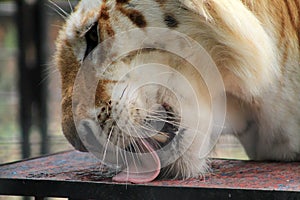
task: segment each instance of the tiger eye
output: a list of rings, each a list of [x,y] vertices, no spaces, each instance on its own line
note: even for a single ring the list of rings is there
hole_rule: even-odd
[[[86,49],[84,57],[84,60],[92,50],[93,51],[98,44],[99,42],[98,27],[98,23],[95,23],[87,32],[85,35],[86,45]]]

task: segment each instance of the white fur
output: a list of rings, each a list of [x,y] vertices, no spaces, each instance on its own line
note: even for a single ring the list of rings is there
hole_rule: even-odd
[[[280,66],[280,58],[282,54],[278,47],[274,26],[266,16],[260,17],[251,12],[240,0],[168,0],[162,9],[156,1],[148,0],[131,0],[135,10],[139,10],[145,17],[148,27],[166,27],[163,17],[164,12],[173,13],[179,24],[175,30],[184,33],[195,40],[205,48],[214,60],[222,76],[228,95],[227,113],[224,133],[233,134],[240,140],[250,158],[257,160],[282,160],[287,161],[300,159],[300,80],[299,55],[289,57],[286,66]],[[85,48],[85,42],[82,36],[90,25],[97,19],[101,5],[101,1],[91,0],[82,0],[75,13],[71,15],[63,33],[72,45],[73,51],[79,61],[83,59]],[[175,162],[170,169],[173,175],[179,175],[183,177],[194,177],[206,171],[206,161],[199,155],[208,150],[208,145],[199,150],[203,140],[203,135],[199,134],[195,138],[191,146],[183,156]],[[103,77],[116,80],[135,65],[149,62],[154,58],[167,65],[175,61],[169,54],[159,53],[137,55],[129,64],[118,60]],[[114,1],[109,1],[110,23],[116,34],[136,27],[131,21],[116,9]],[[201,79],[197,76],[185,65],[174,64],[176,70],[190,78],[194,87],[199,89],[197,95],[203,97],[208,91],[204,91],[205,85]],[[210,106],[205,97],[202,102],[197,102],[204,108],[201,119],[205,127],[210,113]],[[192,123],[195,118],[193,114],[193,106],[186,105],[186,108],[191,115],[184,116],[186,124]],[[144,99],[137,96],[137,105],[144,107],[148,106],[148,102],[157,103],[155,99]],[[174,83],[174,87],[179,87],[179,91],[185,92],[179,83]],[[285,77],[281,72],[282,67],[286,69]],[[112,86],[107,87],[108,94],[112,90]],[[160,88],[158,87],[151,92],[156,93]],[[209,6],[213,6],[214,12],[210,10]],[[178,8],[185,6],[188,10]],[[185,94],[186,100],[191,96]],[[121,94],[122,90],[117,92]]]

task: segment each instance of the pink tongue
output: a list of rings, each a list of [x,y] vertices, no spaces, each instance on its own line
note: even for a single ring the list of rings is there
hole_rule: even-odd
[[[137,158],[133,160],[133,159],[127,161],[128,165],[127,169],[114,176],[112,181],[121,182],[144,183],[153,181],[159,174],[160,172],[161,164],[159,158],[157,154],[149,144],[145,141],[141,141],[141,145],[148,151],[146,154],[141,153]]]

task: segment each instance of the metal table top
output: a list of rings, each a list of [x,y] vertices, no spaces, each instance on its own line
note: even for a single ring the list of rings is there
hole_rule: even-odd
[[[158,180],[145,184],[116,183],[111,181],[111,178],[105,176],[106,168],[95,158],[91,154],[74,151],[69,151],[37,158],[0,165],[0,195],[14,195],[42,197],[64,197],[80,199],[190,199],[296,199],[300,199],[300,162],[284,163],[228,160],[212,159],[212,171],[203,178],[183,180]]]

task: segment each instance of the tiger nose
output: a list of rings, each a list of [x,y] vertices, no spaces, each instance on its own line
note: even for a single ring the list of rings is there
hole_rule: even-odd
[[[85,147],[80,139],[75,139],[71,141],[71,143],[76,150],[83,152],[87,152],[88,151]]]
[[[123,165],[121,155],[117,153],[118,149],[118,147],[111,143],[107,137],[107,136],[101,129],[93,120],[89,119],[83,119],[85,120],[81,120],[78,126],[77,130],[80,137],[86,149],[94,155],[99,159],[110,164]]]

